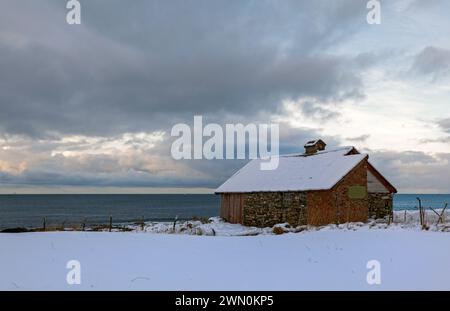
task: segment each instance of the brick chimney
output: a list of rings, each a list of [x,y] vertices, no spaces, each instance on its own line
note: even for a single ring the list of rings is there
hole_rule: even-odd
[[[311,155],[317,153],[318,151],[322,151],[325,150],[326,144],[323,140],[319,139],[317,140],[309,141],[304,145],[305,149],[305,154],[307,155]]]

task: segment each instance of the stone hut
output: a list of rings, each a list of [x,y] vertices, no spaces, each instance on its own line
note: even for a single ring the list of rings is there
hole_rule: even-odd
[[[370,218],[381,218],[393,216],[393,194],[397,192],[396,188],[368,161],[369,155],[360,153],[353,147],[345,147],[326,151],[326,145],[321,139],[308,142],[305,146],[305,153],[279,156],[279,164],[276,170],[260,170],[260,159],[251,161],[231,177],[214,192],[221,196],[221,217],[232,223],[239,223],[249,226],[265,227],[286,222],[294,226],[303,225],[324,225],[332,223],[359,222],[365,222]]]

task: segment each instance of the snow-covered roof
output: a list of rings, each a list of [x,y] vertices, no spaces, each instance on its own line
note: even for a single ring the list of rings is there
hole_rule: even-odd
[[[215,191],[217,193],[235,193],[258,192],[289,191],[297,191],[328,190],[332,188],[344,177],[363,160],[369,156],[366,154],[361,154],[347,155],[354,147],[346,147],[333,150],[324,150],[312,155],[298,154],[279,156],[279,164],[277,169],[273,170],[260,170],[261,159],[252,160],[246,165],[232,176]]]

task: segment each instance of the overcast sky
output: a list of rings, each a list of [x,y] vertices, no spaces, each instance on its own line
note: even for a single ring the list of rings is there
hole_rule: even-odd
[[[366,23],[366,1],[230,0],[151,1],[81,0],[82,25],[67,25],[65,0],[0,0],[0,192],[197,192],[215,188],[246,162],[241,160],[216,160],[174,161],[170,154],[172,126],[179,122],[192,123],[194,115],[204,115],[204,122],[229,123],[275,122],[280,124],[281,153],[303,152],[303,143],[310,139],[322,137],[331,147],[350,145],[370,154],[370,160],[403,193],[450,193],[450,1],[382,1],[380,26]]]

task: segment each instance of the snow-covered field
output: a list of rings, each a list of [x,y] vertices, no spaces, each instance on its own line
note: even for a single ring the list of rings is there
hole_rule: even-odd
[[[421,231],[414,227],[405,228],[401,225],[392,225],[385,229],[385,224],[328,226],[320,229],[271,236],[270,229],[259,235],[245,235],[255,229],[221,223],[215,226],[216,236],[180,234],[154,234],[147,232],[60,232],[9,234],[0,234],[0,290],[7,290],[433,290],[450,290],[450,232]],[[380,264],[381,285],[369,285],[365,279],[369,270],[366,266],[369,260],[377,260]],[[66,274],[72,270],[65,267],[70,260],[77,260],[80,264],[81,285],[67,285]],[[242,236],[221,236],[232,232]]]

